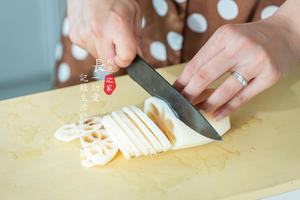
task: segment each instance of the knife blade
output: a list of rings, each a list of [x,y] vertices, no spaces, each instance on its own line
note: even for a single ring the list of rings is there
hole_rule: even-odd
[[[147,63],[141,57],[137,55],[136,57],[129,67],[125,68],[130,77],[135,81],[142,87],[152,96],[156,96],[166,101],[171,107],[176,114],[178,118],[188,126],[198,133],[213,140],[223,140],[216,131],[199,111],[179,92],[166,80]]]

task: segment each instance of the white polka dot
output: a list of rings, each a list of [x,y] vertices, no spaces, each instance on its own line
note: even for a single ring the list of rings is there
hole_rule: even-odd
[[[70,69],[69,65],[65,63],[61,63],[59,66],[58,71],[58,78],[59,82],[63,83],[67,81],[70,77],[71,72]]]
[[[181,3],[186,2],[186,0],[176,0],[176,2]]]
[[[145,17],[142,18],[141,26],[142,30],[146,25],[146,21]]]
[[[72,54],[74,57],[75,58],[78,60],[83,60],[88,56],[88,52],[85,50],[74,44],[72,44],[71,50]]]
[[[217,5],[217,9],[220,16],[226,20],[231,20],[237,17],[238,13],[238,7],[234,0],[219,0],[218,4]]]
[[[167,34],[167,41],[169,45],[172,49],[176,51],[176,50],[180,50],[182,48],[183,36],[175,32],[171,31]]]
[[[166,48],[164,44],[162,42],[156,41],[154,42],[152,42],[150,46],[150,52],[153,57],[160,61],[165,61],[167,58]]]
[[[61,43],[62,42],[58,42],[56,45],[55,50],[55,60],[57,61],[61,59],[62,57],[63,51],[63,47]]]
[[[272,6],[268,6],[262,10],[261,15],[261,19],[263,19],[267,18],[271,16],[278,10],[278,6],[270,5]]]
[[[168,9],[168,5],[166,1],[167,0],[152,0],[153,5],[156,11],[159,16],[165,16],[167,13]]]
[[[64,18],[62,29],[62,32],[64,36],[68,36],[69,32],[69,23],[68,18]]]
[[[202,33],[206,31],[207,27],[207,23],[205,18],[202,14],[196,13],[194,13],[190,15],[187,20],[188,27],[192,30],[196,32]]]

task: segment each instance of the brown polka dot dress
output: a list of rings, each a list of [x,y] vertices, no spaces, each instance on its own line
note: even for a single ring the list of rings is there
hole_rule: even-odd
[[[154,68],[186,62],[191,59],[199,50],[214,32],[221,26],[225,24],[242,23],[264,19],[274,14],[278,8],[285,0],[186,0],[137,0],[141,7],[143,13],[142,28],[142,42],[141,47],[144,59],[151,64]],[[56,78],[55,87],[64,87],[80,83],[80,75],[87,75],[88,81],[103,80],[106,74],[103,71],[95,70],[96,59],[85,50],[71,43],[68,36],[69,32],[69,24],[66,16],[62,24],[62,33],[61,40],[56,47]],[[122,69],[114,75],[122,75],[126,71]]]

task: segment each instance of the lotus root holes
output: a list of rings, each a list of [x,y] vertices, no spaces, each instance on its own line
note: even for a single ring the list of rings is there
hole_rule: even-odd
[[[111,146],[107,145],[104,146],[109,150],[113,149],[112,148]]]
[[[97,132],[92,132],[92,136],[95,138],[99,138],[99,136]]]
[[[102,154],[105,155],[106,155],[106,153],[105,149],[102,149]]]
[[[97,150],[93,149],[91,151],[90,149],[90,153],[93,155],[95,155],[99,152]]]
[[[98,122],[92,122],[94,123],[90,123],[87,125],[92,126],[98,124]]]
[[[85,121],[84,120],[84,124],[87,124],[93,121],[93,119],[89,119]]]
[[[101,135],[101,140],[106,140],[104,139],[108,138],[108,136],[104,134]]]
[[[94,129],[91,127],[88,127],[84,128],[84,130],[88,131]]]
[[[86,136],[82,138],[84,139],[83,140],[88,143],[92,143],[94,141],[92,139]]]

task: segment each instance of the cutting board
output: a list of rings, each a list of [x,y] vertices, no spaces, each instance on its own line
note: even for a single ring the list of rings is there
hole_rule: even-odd
[[[149,156],[126,160],[119,152],[115,159],[107,165],[91,168],[82,167],[79,152],[79,142],[64,143],[55,140],[53,134],[56,129],[79,118],[79,113],[85,112],[88,116],[102,115],[129,105],[142,105],[148,94],[127,76],[116,78],[117,87],[112,96],[106,96],[102,91],[104,82],[93,82],[88,84],[88,91],[84,92],[80,86],[75,86],[8,100],[0,101],[0,199],[6,200],[13,199],[63,200],[70,199],[74,200],[125,199],[201,199],[205,200],[220,199],[230,200],[235,199],[252,200],[300,188],[300,63],[298,63],[290,74],[284,78],[275,86],[259,95],[243,106],[231,117],[232,128],[223,138],[224,142],[215,142],[199,147],[162,153],[156,156]],[[183,69],[184,65],[178,65],[157,70],[172,83]],[[88,100],[86,112],[81,106],[81,99],[84,94]]]

